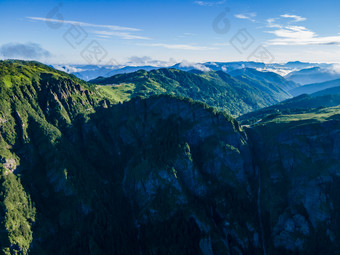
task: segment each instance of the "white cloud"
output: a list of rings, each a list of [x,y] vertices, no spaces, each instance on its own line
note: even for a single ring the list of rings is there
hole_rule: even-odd
[[[35,60],[46,59],[50,57],[51,57],[51,53],[47,50],[43,48],[38,44],[36,43],[29,42],[27,43],[8,43],[1,46],[0,47],[0,55],[1,55],[5,58],[15,58]]]
[[[75,67],[76,66],[68,65],[53,65],[53,66],[55,69],[69,73],[79,72],[83,71],[83,69]]]
[[[313,37],[307,36],[309,32],[305,31],[301,31],[303,32],[299,32],[295,33],[295,37],[285,37],[273,39],[268,41],[267,44],[270,45],[321,45],[340,45],[340,36],[329,36],[325,37],[311,36]],[[307,37],[303,37],[304,35],[306,33]],[[282,31],[283,34],[288,32]]]
[[[314,37],[315,37],[315,33],[307,29],[306,27],[302,26],[285,26],[285,27],[272,31],[268,31],[268,33],[270,33],[274,34],[278,37],[284,38],[295,39],[299,39],[303,40],[310,39]]]
[[[64,20],[53,19],[37,17],[26,17],[31,20],[47,22],[64,24],[68,24],[85,27],[99,28],[103,29],[107,29],[109,31],[93,31],[94,33],[98,35],[98,37],[105,38],[109,38],[110,36],[114,36],[129,40],[134,39],[138,39],[145,40],[150,39],[150,38],[143,36],[131,34],[131,32],[136,32],[142,30],[135,28],[127,27],[112,25],[100,25],[83,22],[78,21]]]
[[[303,26],[290,25],[290,23],[282,24],[278,24],[277,22],[280,18],[274,19],[272,18],[267,20],[267,27],[275,30],[267,31],[265,32],[273,34],[278,38],[276,38],[268,41],[267,44],[270,45],[340,45],[340,35],[332,36],[319,36],[313,31]],[[296,21],[300,21],[307,20],[300,16],[294,15],[285,14],[280,17],[287,18],[292,18]]]
[[[268,20],[267,18],[267,27],[270,28],[281,28],[282,26],[278,24],[277,24],[274,22],[278,19],[273,18],[269,18]]]
[[[111,36],[115,36],[120,37],[120,38],[129,40],[134,39],[149,40],[152,38],[142,36],[134,35],[127,32],[108,31],[92,31],[96,34],[101,37],[108,38]]]
[[[208,72],[212,70],[210,68],[203,65],[204,64],[197,63],[193,63],[188,61],[184,61],[182,62],[181,62],[179,66],[184,68],[188,67],[191,68],[191,67],[195,69],[199,70],[203,72]]]
[[[128,58],[128,63],[127,61],[126,65],[131,66],[150,66],[161,67],[165,67],[170,66],[175,64],[176,62],[177,61],[172,58],[171,57],[168,61],[152,59],[151,57],[147,56],[141,56],[143,57],[136,56],[132,56]]]
[[[100,25],[83,22],[66,20],[51,19],[47,18],[35,17],[27,17],[28,19],[33,20],[48,22],[57,23],[69,24],[83,26],[87,27],[91,27],[104,28],[119,31],[141,31],[140,29],[127,27],[112,25]]]
[[[193,63],[186,60],[185,60],[181,62],[179,66],[181,67],[185,67],[183,68],[187,67],[191,67],[195,64],[197,63]]]
[[[340,65],[338,62],[337,64],[333,64],[331,68],[330,69],[331,71],[337,74],[340,74]]]
[[[207,72],[211,71],[211,69],[201,64],[197,64],[193,65],[194,68],[203,72]]]
[[[255,18],[257,14],[253,12],[252,13],[248,13],[236,14],[235,17],[239,19],[244,19],[249,20],[253,22],[255,22],[255,21],[254,17]]]
[[[222,1],[215,2],[199,1],[194,1],[194,3],[199,5],[202,6],[212,6],[221,5],[225,3],[226,1],[224,0]]]
[[[217,48],[213,48],[204,46],[197,46],[185,44],[168,44],[158,43],[154,43],[152,44],[143,44],[143,46],[157,47],[168,48],[166,49],[183,50],[201,51],[206,50],[213,50]]]
[[[284,15],[279,15],[283,18],[289,18],[294,20],[294,22],[299,22],[307,20],[306,18],[296,15],[286,14],[282,14]]]

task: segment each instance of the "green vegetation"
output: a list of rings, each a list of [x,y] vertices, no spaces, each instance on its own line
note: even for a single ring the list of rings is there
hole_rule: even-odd
[[[159,69],[148,72],[141,70],[133,73],[116,75],[108,78],[101,77],[89,82],[106,86],[97,86],[98,91],[104,96],[120,102],[127,101],[135,97],[149,97],[154,95],[165,94],[180,96],[203,102],[218,109],[227,111],[230,115],[237,116],[261,108],[274,104],[290,97],[288,93],[279,86],[288,86],[288,82],[283,78],[272,81],[262,81],[247,77],[241,77],[242,79],[236,79],[223,72],[212,72],[200,74],[195,74],[173,69]]]
[[[255,70],[257,69],[248,68],[244,68],[242,69],[238,69],[231,72],[230,71],[230,75],[242,81],[247,82],[255,86],[258,84],[262,85],[264,89],[277,91],[286,90],[284,91],[289,91],[299,86],[299,85],[292,81],[288,81],[283,77],[275,73],[266,71],[262,72]]]
[[[340,95],[333,94],[335,95],[325,95],[317,96],[303,95],[290,99],[284,101],[275,105],[252,112],[239,117],[238,119],[243,125],[247,125],[252,124],[266,120],[267,121],[275,118],[281,115],[289,115],[309,113],[314,114],[318,114],[319,109],[340,105]]]
[[[35,209],[33,206],[29,195],[27,195],[18,178],[12,173],[1,167],[0,171],[0,220],[1,218],[0,227],[0,248],[3,254],[28,254],[28,251],[33,238],[32,227],[35,220]]]
[[[42,152],[50,157],[49,159],[53,161],[57,160],[54,147],[60,140],[62,131],[69,127],[74,119],[80,114],[91,114],[96,106],[101,104],[102,99],[96,92],[93,86],[89,85],[73,76],[68,75],[36,62],[12,61],[0,61],[0,162],[2,166],[1,175],[1,193],[0,197],[1,205],[1,249],[8,254],[27,254],[33,239],[33,223],[35,219],[35,209],[32,205],[30,198],[25,191],[28,186],[33,185],[26,179],[38,175],[42,175],[41,169],[44,168],[40,153]],[[20,173],[20,177],[13,175],[13,171]],[[41,180],[40,176],[37,180]]]
[[[122,103],[126,101],[129,101],[132,97],[133,92],[135,88],[135,84],[122,84],[120,85],[115,85],[97,86],[97,91],[105,97],[110,99],[114,102],[118,102]]]

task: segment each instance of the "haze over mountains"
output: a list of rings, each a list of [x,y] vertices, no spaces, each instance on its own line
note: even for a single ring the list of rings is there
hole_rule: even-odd
[[[319,83],[328,81],[338,79],[340,78],[340,72],[339,74],[336,70],[329,68],[322,68],[317,66],[315,67],[309,68],[296,71],[294,71],[285,76],[287,79],[299,83],[303,85],[314,83]]]
[[[142,69],[148,71],[161,68],[172,68],[184,71],[196,70],[205,71],[218,71],[231,72],[238,69],[247,68],[256,69],[260,71],[268,71],[275,72],[283,76],[289,75],[286,77],[295,82],[303,84],[320,82],[320,78],[324,81],[335,79],[332,74],[336,75],[337,71],[334,69],[332,64],[312,63],[307,63],[296,61],[294,62],[288,62],[284,64],[268,64],[257,62],[220,62],[194,63],[185,62],[167,66],[130,66],[114,65],[106,66],[84,65],[54,65],[55,68],[75,75],[79,78],[86,80],[90,80],[99,77],[99,76],[108,77],[112,76],[116,74],[127,73],[133,72]],[[308,81],[302,77],[307,71],[308,76],[314,73],[314,79],[309,77]],[[322,73],[324,77],[320,75]]]
[[[295,88],[295,89],[290,90],[290,92],[293,96],[297,96],[303,94],[311,94],[315,93],[319,91],[328,89],[338,87],[340,86],[340,79],[335,79],[337,80],[333,80],[325,82],[319,83],[309,84]]]

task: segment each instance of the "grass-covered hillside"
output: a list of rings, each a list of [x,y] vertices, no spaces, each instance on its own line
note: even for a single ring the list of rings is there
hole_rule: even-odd
[[[0,216],[1,223],[0,236],[0,246],[4,253],[18,254],[26,254],[33,239],[33,225],[36,220],[36,210],[32,201],[29,187],[32,183],[24,180],[36,178],[42,182],[46,182],[41,171],[45,166],[40,159],[40,152],[50,155],[51,163],[60,160],[50,150],[60,137],[62,131],[69,127],[78,114],[88,114],[94,111],[94,107],[105,102],[101,102],[94,89],[87,85],[82,81],[74,77],[58,71],[36,62],[10,61],[0,61],[0,159],[1,167],[0,180],[1,184],[0,199],[1,203]]]
[[[268,89],[271,89],[277,92],[282,90],[289,91],[300,86],[300,85],[292,81],[287,80],[279,74],[267,71],[262,72],[255,69],[249,68],[241,68],[243,69],[238,69],[231,72],[229,72],[229,74],[239,80],[246,82],[250,82],[255,85],[259,83],[263,84],[263,87],[268,87]]]
[[[137,96],[147,97],[152,95],[167,94],[186,97],[203,102],[218,109],[226,110],[231,115],[236,116],[277,103],[292,96],[283,89],[291,83],[284,80],[284,78],[267,80],[263,78],[262,80],[247,76],[243,76],[238,79],[234,78],[226,73],[221,71],[195,74],[174,69],[160,69],[158,70],[147,71],[141,70],[133,73],[116,75],[108,78],[100,77],[89,82],[96,84],[101,84],[98,88],[98,92],[105,96],[117,101],[126,101]]]
[[[330,94],[326,93],[325,95],[313,94],[315,95],[303,95],[290,99],[284,101],[275,105],[252,112],[241,116],[238,119],[242,124],[249,125],[260,122],[273,119],[277,117],[284,116],[289,116],[293,114],[302,114],[316,111],[320,109],[328,107],[332,107],[340,105],[340,94]]]

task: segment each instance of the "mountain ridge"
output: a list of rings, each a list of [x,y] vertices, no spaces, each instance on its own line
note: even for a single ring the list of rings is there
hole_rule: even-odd
[[[187,97],[207,103],[212,106],[225,110],[230,114],[237,116],[249,111],[267,106],[291,97],[290,94],[280,87],[282,85],[275,82],[262,82],[246,77],[242,80],[237,79],[222,71],[210,72],[206,72],[197,74],[185,72],[175,69],[164,69],[153,70],[148,72],[143,70],[128,74],[121,74],[106,78],[100,78],[90,81],[90,83],[104,85],[104,86],[98,89],[107,93],[123,93],[127,99],[138,95],[145,96],[164,93]],[[284,78],[281,79],[282,84],[288,84],[288,82],[284,83]]]

